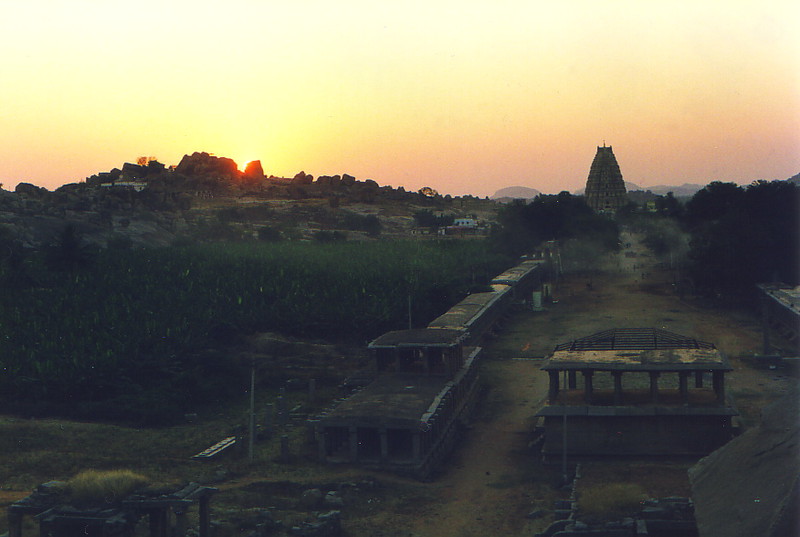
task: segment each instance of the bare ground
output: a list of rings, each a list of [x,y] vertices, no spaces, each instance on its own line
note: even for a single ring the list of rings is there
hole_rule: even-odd
[[[258,444],[254,464],[234,460],[206,466],[187,460],[198,446],[223,434],[243,413],[242,407],[202,418],[198,424],[154,430],[50,420],[0,419],[0,507],[26,495],[35,484],[54,479],[65,479],[86,468],[129,467],[167,483],[192,480],[211,481],[221,490],[214,500],[214,519],[226,522],[217,535],[238,535],[244,532],[231,521],[243,518],[242,509],[272,506],[285,523],[310,517],[297,506],[299,492],[308,487],[346,482],[363,483],[348,493],[343,511],[343,528],[349,537],[465,537],[495,535],[527,537],[549,525],[553,501],[568,494],[561,489],[561,468],[542,465],[534,448],[529,447],[535,414],[547,394],[547,378],[539,368],[555,344],[613,327],[657,327],[715,343],[729,358],[736,370],[729,375],[728,390],[734,397],[744,427],[757,423],[760,409],[796,381],[774,371],[752,369],[743,359],[760,350],[761,334],[758,319],[751,311],[714,308],[697,301],[681,301],[672,293],[670,273],[654,269],[654,262],[632,237],[623,238],[633,247],[610,258],[602,274],[564,277],[554,289],[555,302],[539,312],[519,311],[510,316],[496,337],[486,344],[482,372],[488,390],[475,419],[442,474],[428,484],[347,467],[327,468],[313,462],[308,448],[288,465],[276,463],[276,442]],[[583,486],[612,482],[636,483],[650,496],[688,495],[687,463],[626,461],[622,463],[594,463],[583,466]],[[6,528],[0,516],[0,533]]]
[[[560,471],[539,465],[537,456],[527,445],[535,414],[547,394],[547,377],[538,367],[556,344],[614,327],[656,327],[715,343],[730,359],[735,369],[728,378],[728,388],[741,414],[743,427],[756,423],[762,407],[785,391],[792,379],[774,371],[753,369],[741,360],[759,351],[762,340],[758,318],[748,311],[707,307],[700,302],[681,301],[672,291],[670,271],[656,269],[653,260],[633,236],[625,236],[622,243],[630,242],[632,247],[609,259],[604,273],[563,279],[554,292],[557,302],[542,312],[522,311],[513,316],[497,339],[486,346],[484,369],[490,385],[485,416],[476,422],[450,469],[433,485],[437,500],[413,527],[412,535],[423,537],[463,537],[492,535],[527,536],[547,526],[551,517],[529,519],[525,515],[542,508],[551,509],[553,500],[564,493],[557,488]],[[686,471],[691,462],[670,462],[626,461],[584,464],[582,481],[585,487],[604,482],[626,482],[639,484],[648,496],[690,495]]]

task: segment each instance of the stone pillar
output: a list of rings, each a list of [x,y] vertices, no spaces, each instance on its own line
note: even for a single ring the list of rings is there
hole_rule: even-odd
[[[186,508],[182,506],[174,510],[176,523],[175,528],[175,535],[178,537],[185,537],[187,528],[188,528]]]
[[[154,508],[149,513],[149,519],[150,537],[166,537],[168,532],[168,514],[166,509]]]
[[[280,440],[280,456],[281,462],[285,463],[289,463],[289,439],[287,434],[282,434]]]
[[[349,440],[350,460],[352,462],[356,462],[358,459],[358,444],[357,427],[350,427],[349,432],[350,442]]]
[[[681,402],[684,406],[688,406],[689,401],[688,398],[688,377],[691,373],[687,371],[679,371],[679,390]]]
[[[317,426],[320,420],[314,419],[309,419],[306,421],[307,443],[313,445],[317,440]]]
[[[379,429],[380,445],[380,458],[382,462],[388,460],[388,431],[384,428]]]
[[[724,371],[713,371],[712,376],[712,382],[713,388],[718,404],[723,405],[725,404],[725,394],[724,375]]]
[[[771,352],[770,332],[769,305],[768,299],[764,296],[764,292],[762,290],[760,299],[763,340],[763,354],[768,356]]]
[[[412,436],[412,446],[413,460],[416,462],[420,462],[422,458],[421,447],[421,434],[423,433],[418,432],[414,432]]]
[[[199,537],[210,537],[210,496],[202,495],[199,500]]]
[[[614,381],[614,405],[622,405],[622,371],[613,371],[612,374]]]
[[[559,391],[559,371],[555,370],[548,371],[549,377],[549,401],[551,404],[556,402],[558,397]]]
[[[698,388],[702,388],[703,386],[703,376],[704,372],[702,371],[695,371],[695,387]]]
[[[594,371],[592,370],[584,370],[583,372],[585,389],[584,390],[585,402],[588,404],[592,404],[593,394],[593,386],[592,379]]]
[[[51,519],[45,518],[41,518],[39,525],[39,537],[48,537],[55,534],[53,530],[55,525]],[[154,537],[158,537],[157,535],[150,533]]]
[[[655,371],[649,371],[650,381],[650,398],[652,403],[658,403],[658,384],[659,372]]]
[[[577,375],[576,371],[572,370],[568,371],[568,389],[573,390],[577,388]]]
[[[8,523],[8,537],[22,537],[23,513],[16,511],[13,507],[9,508],[7,513]]]
[[[273,428],[274,408],[274,404],[267,404],[266,407],[264,425],[264,433],[267,440],[271,439]]]
[[[327,448],[329,437],[327,432],[327,428],[322,427],[318,435],[318,457],[320,461],[326,461],[327,457]]]
[[[288,420],[288,412],[286,406],[286,401],[284,395],[279,395],[277,398],[277,404],[278,422],[280,426],[285,426]]]

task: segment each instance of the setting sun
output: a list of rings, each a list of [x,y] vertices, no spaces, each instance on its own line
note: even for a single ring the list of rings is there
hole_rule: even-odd
[[[136,155],[157,155],[165,165],[177,164],[182,156],[199,150],[234,159],[242,171],[252,159],[260,159],[266,175],[290,177],[301,171],[318,176],[344,173],[413,191],[427,185],[444,194],[490,195],[500,188],[519,184],[550,193],[581,188],[596,147],[606,139],[624,164],[625,179],[642,186],[788,178],[800,170],[800,35],[792,25],[800,15],[800,3],[787,0],[681,3],[681,10],[671,4],[617,0],[608,3],[571,0],[555,3],[509,1],[369,3],[351,1],[282,3],[232,0],[222,8],[195,2],[142,0],[134,11],[124,1],[14,2],[0,22],[0,66],[3,127],[0,131],[0,181],[11,186],[23,181],[54,188],[114,167]]]

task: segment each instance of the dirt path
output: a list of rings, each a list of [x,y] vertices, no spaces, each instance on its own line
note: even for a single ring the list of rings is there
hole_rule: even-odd
[[[523,485],[519,466],[525,462],[528,438],[532,418],[542,401],[541,394],[546,394],[547,378],[539,369],[540,362],[531,360],[508,360],[490,364],[487,368],[492,384],[500,389],[491,390],[487,398],[488,411],[496,417],[486,421],[478,421],[470,432],[467,444],[459,451],[448,472],[437,480],[437,507],[418,522],[414,535],[421,537],[507,535],[516,535],[522,528],[530,502],[520,501],[520,489]]]
[[[486,402],[485,417],[477,421],[446,473],[433,484],[437,501],[412,524],[414,537],[529,536],[547,526],[548,519],[527,519],[526,514],[537,509],[549,509],[556,494],[552,476],[558,469],[542,467],[528,445],[534,415],[544,400],[547,390],[547,377],[538,369],[555,344],[614,327],[655,327],[713,342],[730,358],[736,370],[729,377],[729,391],[743,399],[738,403],[745,423],[756,421],[761,407],[784,391],[790,380],[773,372],[756,370],[742,365],[741,356],[759,351],[761,335],[757,318],[748,312],[708,309],[683,301],[673,294],[670,271],[656,268],[654,261],[633,236],[623,235],[623,243],[631,246],[609,259],[604,274],[583,278],[565,278],[556,290],[557,303],[550,305],[545,312],[522,312],[514,316],[497,340],[486,346],[484,372],[491,387]]]

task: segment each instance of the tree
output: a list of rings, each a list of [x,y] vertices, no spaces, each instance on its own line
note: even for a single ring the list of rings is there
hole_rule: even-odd
[[[696,193],[686,205],[685,222],[691,227],[712,221],[718,220],[735,208],[740,206],[744,192],[742,188],[733,183],[725,183],[716,181],[711,183]]]
[[[422,227],[427,227],[433,229],[450,225],[452,225],[455,219],[454,215],[435,215],[429,210],[419,210],[414,213],[413,217],[417,226]]]
[[[71,272],[88,265],[92,259],[92,255],[87,247],[81,244],[81,240],[73,224],[67,224],[63,229],[59,237],[54,244],[51,245],[47,253],[47,262],[51,269],[58,271]]]
[[[619,230],[616,222],[606,216],[597,214],[588,207],[582,197],[574,196],[565,191],[557,195],[538,195],[529,205],[519,199],[501,208],[498,214],[499,228],[494,231],[494,240],[501,249],[516,256],[529,251],[543,241],[579,238],[595,242],[604,250],[614,250],[618,248]]]
[[[664,196],[659,196],[655,199],[655,203],[657,212],[663,215],[674,218],[680,217],[683,213],[684,208],[678,200],[674,196],[673,192],[669,192]]]
[[[425,197],[430,198],[438,197],[439,195],[438,191],[430,187],[425,186],[418,190],[419,194]]]
[[[689,256],[689,273],[700,291],[714,295],[740,296],[753,292],[755,283],[777,280],[794,285],[800,281],[800,187],[785,181],[758,181],[745,189],[729,183],[713,183],[697,193],[687,205],[686,222],[692,233]]]

